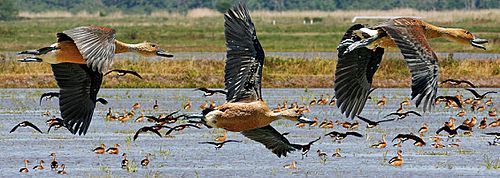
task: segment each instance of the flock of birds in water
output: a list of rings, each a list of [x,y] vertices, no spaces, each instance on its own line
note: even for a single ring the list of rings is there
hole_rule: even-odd
[[[227,56],[225,71],[225,89],[217,90],[198,88],[206,98],[218,94],[226,96],[226,103],[217,106],[214,101],[206,102],[198,107],[203,111],[200,115],[181,114],[180,110],[157,116],[145,114],[140,103],[132,104],[132,109],[121,114],[115,113],[111,107],[105,117],[109,121],[127,122],[136,116],[137,109],[142,113],[133,122],[150,122],[155,124],[140,128],[133,136],[134,142],[142,133],[151,132],[161,137],[173,137],[172,133],[187,129],[218,128],[224,129],[224,135],[218,137],[213,141],[198,142],[213,145],[217,151],[227,144],[236,144],[242,141],[228,139],[227,131],[239,132],[250,139],[261,143],[279,157],[296,150],[300,151],[303,159],[307,156],[313,144],[324,137],[329,137],[339,143],[349,137],[363,137],[363,134],[356,131],[361,125],[357,119],[365,123],[367,129],[411,117],[423,117],[418,111],[404,110],[404,106],[410,106],[411,100],[416,98],[416,107],[422,104],[424,112],[443,104],[445,108],[458,108],[457,117],[464,117],[468,110],[476,114],[486,111],[493,121],[484,116],[477,125],[478,117],[467,118],[459,125],[459,120],[452,117],[430,137],[432,148],[460,147],[460,140],[455,138],[461,131],[465,136],[473,134],[473,128],[485,129],[500,126],[500,122],[492,97],[487,96],[498,92],[490,91],[481,94],[475,90],[476,86],[469,81],[448,79],[439,83],[445,85],[467,85],[466,91],[470,92],[474,97],[465,99],[461,93],[454,96],[437,96],[438,75],[437,58],[427,42],[427,38],[445,37],[459,43],[471,45],[478,48],[485,49],[481,44],[487,42],[462,29],[436,27],[417,19],[407,18],[397,18],[376,26],[368,27],[358,24],[349,28],[338,46],[339,60],[335,76],[335,97],[328,99],[322,95],[301,106],[298,102],[278,104],[276,108],[270,108],[263,100],[261,94],[262,67],[264,63],[265,54],[258,40],[255,28],[245,4],[237,4],[224,15]],[[51,118],[47,120],[48,130],[65,128],[74,134],[86,134],[97,102],[106,106],[108,100],[96,97],[104,76],[115,73],[119,76],[132,75],[142,79],[141,75],[134,71],[117,69],[109,70],[115,53],[132,52],[147,56],[173,57],[173,55],[160,49],[157,44],[147,42],[136,44],[127,44],[114,39],[115,30],[104,27],[89,26],[72,29],[57,34],[58,42],[48,47],[20,52],[19,55],[33,55],[19,60],[23,62],[49,62],[61,92],[45,92],[40,98],[40,105],[44,99],[59,98],[61,118],[45,113],[43,115]],[[377,89],[371,87],[372,78],[378,67],[383,55],[384,48],[395,47],[400,49],[412,73],[412,98],[404,98],[396,111],[388,114],[378,121],[364,117],[361,113],[367,100],[372,100],[369,94]],[[336,127],[346,128],[346,132],[332,131],[313,140],[306,144],[291,143],[286,137],[289,133],[279,133],[269,123],[280,119],[285,119],[297,122],[296,128],[315,127],[329,129]],[[395,136],[391,142],[387,142],[385,133],[380,141],[368,147],[382,149],[389,144],[399,148],[405,141],[414,140],[413,145],[419,147],[428,145],[424,136],[430,129],[424,122],[417,134],[411,133],[402,133]],[[315,105],[336,105],[347,118],[356,119],[352,122],[325,119],[321,123],[318,118],[309,119],[304,116]],[[107,148],[104,143],[93,150],[95,154],[119,154],[119,144]],[[64,163],[59,166],[56,160],[56,153],[51,153],[50,170],[56,170],[58,174],[66,174]],[[404,162],[402,150],[398,150],[396,156],[389,160],[388,164],[395,166],[402,166]],[[23,121],[12,128],[11,133],[22,127],[30,127],[41,133],[45,133],[30,121]],[[488,144],[494,146],[500,145],[500,132],[488,132],[483,134],[495,136]],[[387,103],[387,97],[383,96],[375,102],[381,110]],[[128,169],[127,153],[122,153],[121,168]],[[440,135],[443,131],[448,133],[447,139],[453,142],[445,146]],[[151,161],[149,152],[141,162],[142,167],[147,167]],[[329,154],[319,149],[315,152],[321,159],[326,159]],[[40,160],[33,170],[44,170],[44,161]],[[21,168],[20,172],[29,173],[28,160],[24,160],[25,167]],[[183,110],[190,110],[193,105],[189,101],[183,105]],[[283,167],[297,169],[297,161]],[[340,147],[331,156],[342,157]],[[39,55],[53,54],[52,58],[41,59]],[[157,99],[151,109],[158,110],[159,106]],[[159,132],[166,129],[164,134]]]

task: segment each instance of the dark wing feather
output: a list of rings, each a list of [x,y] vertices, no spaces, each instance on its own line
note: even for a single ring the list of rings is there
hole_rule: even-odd
[[[28,126],[32,128],[41,133],[43,133],[37,126],[30,122],[26,121],[25,122],[26,126]]]
[[[288,140],[272,127],[272,126],[269,125],[264,127],[256,129],[241,132],[245,137],[263,144],[267,148],[269,149],[275,154],[279,157],[284,156],[288,153],[296,150],[297,149],[293,147]]]
[[[97,94],[100,88],[102,81],[102,74],[93,71],[85,65],[66,63],[60,64],[52,64],[52,70],[60,90],[60,95],[59,104],[62,118],[64,119],[65,126],[74,134],[79,133],[79,135],[83,134],[85,135],[90,124],[95,106]]]
[[[197,142],[200,144],[211,144],[216,145],[219,143],[213,142]]]
[[[469,85],[470,87],[475,88],[477,87],[471,82],[466,80],[461,81]]]
[[[362,120],[367,123],[371,125],[375,125],[378,123],[373,121],[372,121],[360,116],[355,116],[357,117],[361,120]]]
[[[97,72],[103,73],[103,71],[107,71],[113,62],[113,58],[115,53],[115,30],[108,28],[104,27],[92,26],[86,26],[82,27],[78,27],[73,29],[67,30],[62,33],[71,38],[76,45],[81,54],[86,61],[88,67]]]
[[[20,125],[20,123],[18,124],[14,127],[13,127],[9,133],[11,133],[15,131]]]
[[[391,113],[383,117],[386,118],[393,115],[399,116],[403,115],[399,113]]]
[[[46,92],[48,93],[43,93],[40,98],[40,104],[41,106],[42,99],[45,97],[59,97],[59,93],[57,92]]]
[[[346,132],[346,135],[352,135],[358,137],[362,137],[363,135],[357,132]]]
[[[406,114],[410,114],[411,113],[421,117],[423,116],[419,113],[415,111],[409,111],[407,112],[406,113]]]
[[[425,143],[425,141],[420,138],[420,137],[416,135],[408,134],[406,137],[409,139],[415,140],[416,142],[420,142]]]
[[[450,100],[456,103],[458,107],[462,108],[463,107],[460,100],[456,97],[454,96],[446,96],[445,98],[448,100]]]
[[[448,126],[444,126],[442,127],[436,131],[436,134],[438,134],[442,131],[444,130],[445,131],[449,133],[450,135],[451,130]]]
[[[439,69],[436,55],[429,45],[424,33],[423,27],[419,25],[412,25],[412,19],[404,18],[400,18],[398,19],[393,19],[384,25],[380,26],[394,41],[399,48],[406,61],[412,75],[412,99],[417,98],[416,103],[417,108],[423,101],[423,112],[429,110],[434,106],[432,101],[436,99],[438,79],[438,69]]]
[[[224,144],[230,142],[238,142],[238,143],[242,141],[232,140],[227,140],[221,143]]]
[[[472,93],[476,98],[480,98],[481,96],[476,90],[467,88],[464,90],[466,90]]]
[[[337,48],[338,54],[338,62],[336,67],[334,83],[335,96],[337,100],[337,105],[345,115],[350,118],[360,114],[365,104],[371,89],[372,79],[374,74],[378,68],[384,53],[384,48],[376,48],[374,51],[366,47],[366,41],[353,41],[358,37],[353,37],[353,39],[347,39],[342,41]],[[349,36],[348,33],[352,33],[353,29],[356,25],[348,30],[344,36]]]
[[[225,89],[227,90],[226,101],[230,102],[234,102],[245,99],[256,100],[261,99],[261,89],[262,69],[265,56],[264,52],[256,35],[256,31],[245,4],[240,4],[235,6],[224,15],[225,21],[225,37],[227,49],[227,58],[225,68]]]

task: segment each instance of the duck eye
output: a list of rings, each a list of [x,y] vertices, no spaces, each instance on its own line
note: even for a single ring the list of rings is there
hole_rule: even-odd
[[[158,46],[154,44],[150,45],[154,48],[156,48]]]

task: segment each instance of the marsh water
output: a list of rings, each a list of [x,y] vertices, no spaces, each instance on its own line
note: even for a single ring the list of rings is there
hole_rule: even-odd
[[[460,109],[447,109],[442,105],[438,106],[431,112],[423,113],[423,117],[411,116],[396,122],[383,123],[375,128],[369,129],[365,127],[367,123],[357,120],[362,124],[354,131],[364,134],[362,138],[348,137],[340,143],[322,135],[332,131],[349,131],[337,125],[332,129],[325,129],[314,127],[297,128],[292,121],[277,121],[272,124],[279,132],[291,132],[287,137],[292,143],[306,143],[322,136],[320,140],[313,145],[308,157],[301,159],[300,151],[293,152],[286,157],[279,158],[261,144],[250,140],[237,133],[229,133],[228,139],[241,140],[243,143],[228,143],[218,151],[211,145],[197,144],[202,141],[213,141],[215,137],[222,135],[222,130],[188,128],[180,132],[173,132],[174,137],[162,138],[150,133],[142,135],[135,141],[130,140],[136,130],[144,126],[153,125],[149,122],[135,123],[134,119],[139,116],[139,109],[129,122],[105,121],[105,115],[109,107],[120,113],[131,110],[131,106],[136,102],[140,103],[146,115],[156,115],[181,110],[180,113],[200,113],[200,106],[203,102],[214,100],[218,106],[224,102],[224,96],[203,97],[201,92],[196,92],[191,89],[101,89],[99,96],[107,99],[110,104],[104,105],[98,104],[90,127],[86,136],[74,136],[64,129],[53,130],[48,134],[41,134],[28,128],[19,128],[15,133],[9,133],[10,129],[21,121],[29,120],[46,132],[48,127],[45,122],[48,118],[41,115],[46,110],[59,117],[58,99],[44,100],[39,106],[39,98],[42,93],[58,89],[0,89],[0,177],[20,176],[19,169],[24,166],[23,159],[31,160],[29,176],[56,176],[55,172],[49,170],[50,153],[56,152],[59,165],[65,164],[67,174],[72,177],[106,176],[117,177],[147,177],[151,176],[170,177],[229,177],[305,177],[405,177],[454,176],[477,177],[500,177],[500,169],[494,169],[494,164],[500,160],[500,146],[489,146],[487,142],[495,138],[482,133],[500,131],[500,127],[481,129],[475,128],[472,136],[459,135],[453,139],[459,139],[460,148],[431,148],[429,137],[451,117],[457,118],[457,125],[467,118],[475,116],[480,120],[485,116],[490,123],[495,117],[488,117],[488,107],[482,112],[470,112],[470,106],[465,107],[467,114],[463,117],[455,116]],[[374,120],[379,120],[399,107],[399,102],[410,95],[410,89],[376,89],[361,115]],[[331,98],[334,89],[263,89],[263,97],[272,108],[278,103],[291,102],[307,103],[315,97],[322,95]],[[429,131],[425,135],[426,147],[413,147],[413,141],[404,142],[401,148],[396,148],[389,145],[383,149],[368,148],[372,144],[377,143],[385,133],[389,142],[399,133],[416,133],[423,123],[429,124]],[[326,119],[352,121],[343,117],[335,106],[323,105],[315,105],[310,107],[311,112],[305,115],[310,118],[317,116],[320,122]],[[91,151],[102,143],[109,147],[119,143],[120,155],[105,154],[97,155]],[[395,156],[398,149],[402,149],[405,161],[403,167],[393,167],[387,163],[389,159]],[[439,95],[454,95],[460,92],[465,98],[473,96],[463,89],[439,89]],[[129,170],[121,168],[122,153],[127,153],[131,165]],[[148,153],[152,153],[150,166],[144,168],[140,166],[140,162]],[[41,159],[45,161],[46,170],[36,171],[31,169]],[[383,94],[387,99],[387,105],[380,109],[376,104]],[[294,159],[298,162],[298,169],[284,169],[283,165],[290,164]],[[320,159],[315,152],[319,149],[328,154],[325,160]],[[341,148],[342,158],[330,157],[337,148]],[[193,105],[188,111],[181,108],[188,100]],[[499,94],[490,95],[495,102],[500,102]],[[158,100],[159,110],[152,109],[155,100]],[[443,135],[445,145],[453,142]],[[412,105],[404,109],[409,110],[416,109],[412,100]],[[500,92],[500,89],[477,89],[481,91],[493,90]]]

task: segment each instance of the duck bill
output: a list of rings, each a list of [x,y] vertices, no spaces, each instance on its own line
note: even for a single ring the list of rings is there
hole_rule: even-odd
[[[156,54],[157,56],[166,57],[170,57],[168,58],[173,57],[175,56],[171,53],[166,52],[161,50],[157,51]]]
[[[486,50],[486,48],[482,45],[481,44],[487,43],[489,42],[485,39],[476,38],[472,40],[471,41],[471,45],[477,48],[484,49],[482,50]]]

